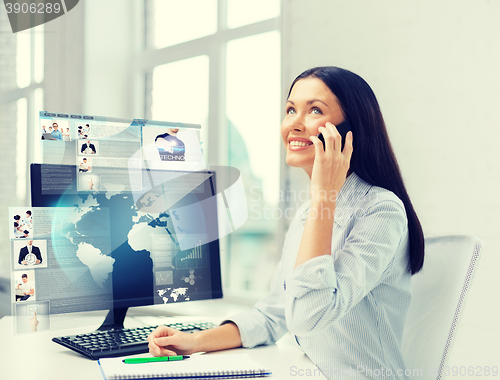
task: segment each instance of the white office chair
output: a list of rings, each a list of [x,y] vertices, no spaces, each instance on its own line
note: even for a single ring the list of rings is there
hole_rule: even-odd
[[[450,356],[451,349],[465,301],[480,255],[482,247],[482,241],[474,236],[457,235],[429,238],[425,239],[425,261],[422,270],[412,278],[412,299],[406,321],[402,344],[402,349],[407,370],[422,369],[420,375],[415,371],[413,379],[429,379],[438,380],[444,378],[444,368]]]

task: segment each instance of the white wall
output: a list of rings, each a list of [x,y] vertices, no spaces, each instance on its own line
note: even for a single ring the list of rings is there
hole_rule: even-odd
[[[484,240],[485,247],[464,315],[452,359],[452,365],[496,365],[498,349],[500,310],[496,299],[500,289],[496,274],[500,266],[498,220],[500,199],[497,195],[500,183],[500,111],[500,2],[485,0],[459,0],[447,1],[421,0],[414,2],[395,0],[284,0],[284,47],[285,83],[290,83],[297,74],[313,66],[332,65],[346,68],[362,76],[372,87],[379,100],[394,148],[410,194],[427,236],[450,234],[474,234]]]

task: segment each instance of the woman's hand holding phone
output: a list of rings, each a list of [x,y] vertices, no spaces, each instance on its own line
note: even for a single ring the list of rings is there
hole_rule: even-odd
[[[309,137],[314,144],[315,154],[311,176],[311,186],[310,190],[311,204],[308,217],[305,226],[295,265],[297,267],[315,257],[331,253],[331,241],[337,196],[345,181],[348,170],[353,149],[352,145],[353,139],[352,131],[347,133],[343,150],[342,147],[342,137],[333,124],[328,122],[325,126],[319,128],[319,132],[323,135],[325,144],[316,136]]]
[[[353,135],[350,130],[346,135],[344,148],[342,150],[342,137],[333,124],[328,121],[324,127],[319,127],[318,131],[323,135],[324,143],[317,137],[312,135],[310,138],[314,145],[315,151],[315,157],[311,177],[311,190],[310,192],[312,204],[331,205],[335,204],[337,195],[345,181],[350,164],[353,148],[352,144],[353,140]]]

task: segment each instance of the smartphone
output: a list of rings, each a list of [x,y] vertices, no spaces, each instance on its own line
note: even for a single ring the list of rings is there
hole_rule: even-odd
[[[345,139],[347,132],[352,131],[351,126],[349,120],[345,120],[345,121],[335,126],[339,133],[342,137],[342,150],[343,150],[345,143]],[[321,133],[316,136],[322,141],[324,149],[325,149],[325,142],[323,137]]]

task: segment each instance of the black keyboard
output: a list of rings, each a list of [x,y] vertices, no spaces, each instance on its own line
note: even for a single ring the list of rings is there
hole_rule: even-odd
[[[131,355],[141,353],[145,353],[149,351],[147,337],[157,326],[137,327],[139,328],[126,329],[97,331],[87,334],[73,335],[54,338],[51,340],[94,360],[107,357]],[[215,324],[207,322],[199,322],[195,323],[182,323],[166,324],[166,326],[185,332],[192,332],[204,330],[215,327]]]

